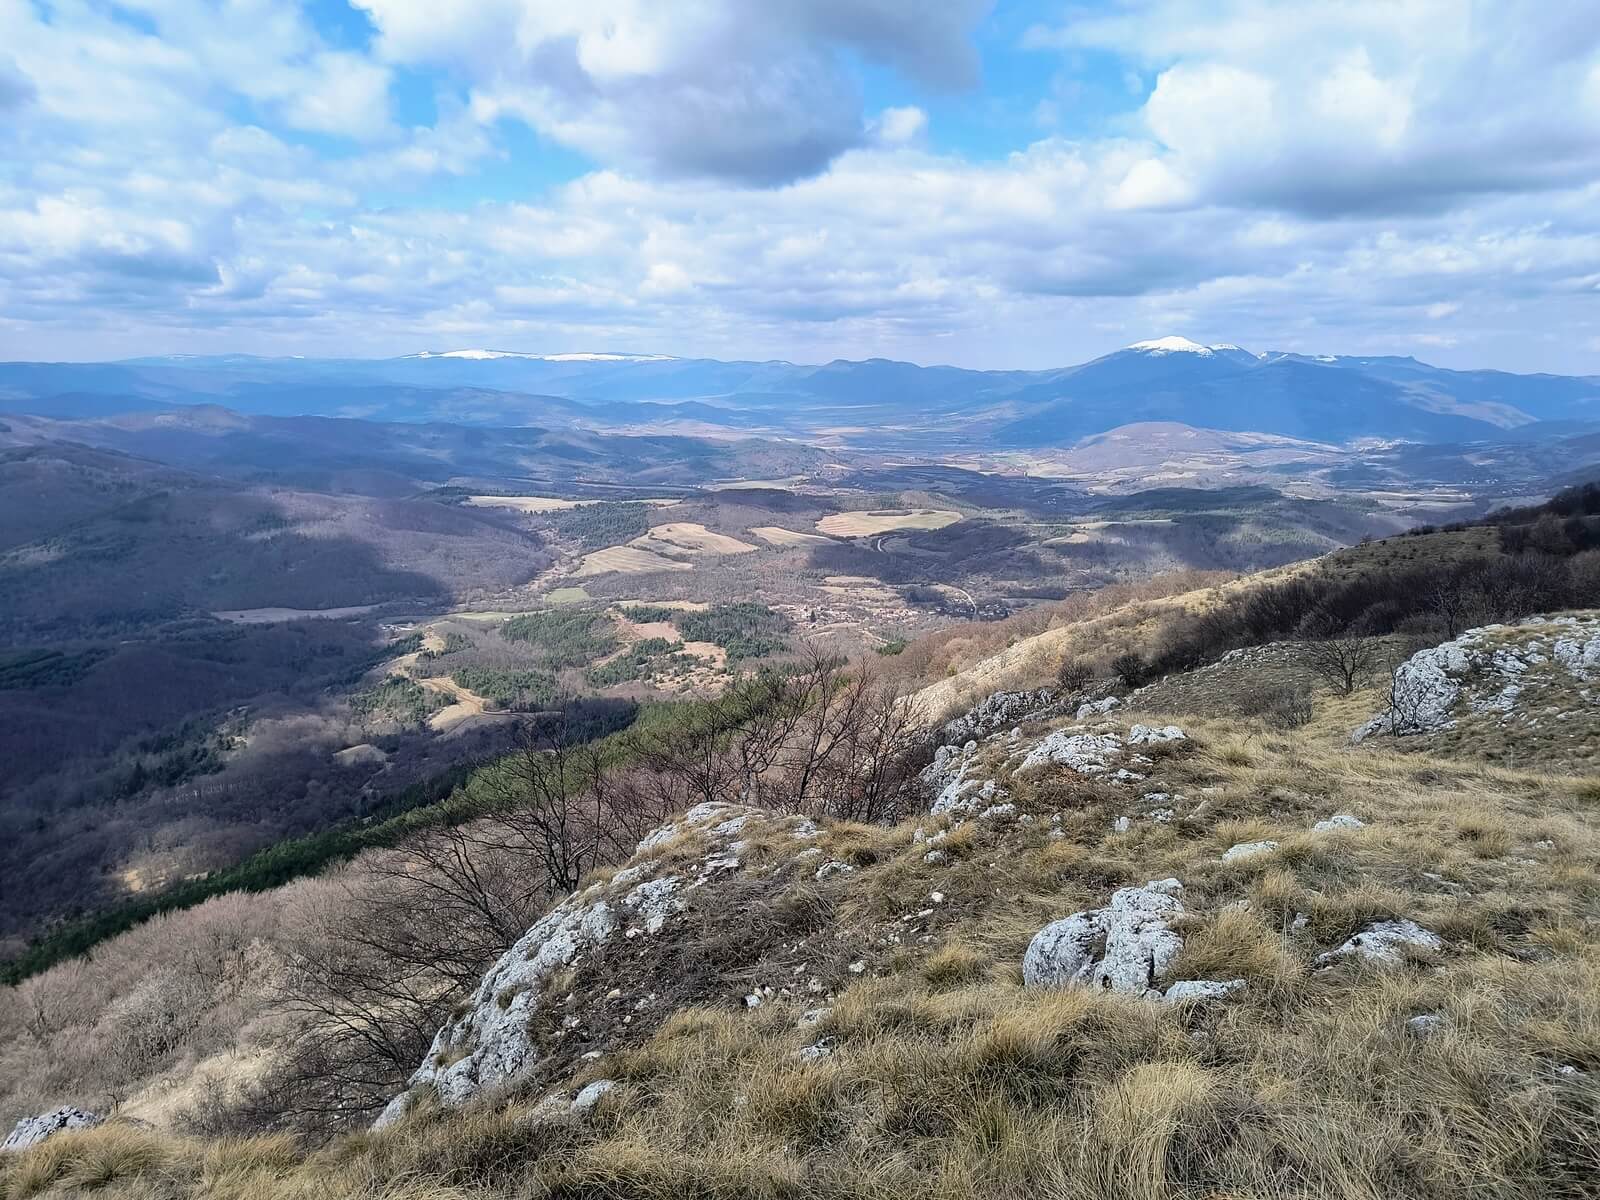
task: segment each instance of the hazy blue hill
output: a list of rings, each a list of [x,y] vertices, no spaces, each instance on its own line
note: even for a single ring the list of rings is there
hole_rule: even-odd
[[[1136,421],[1178,421],[1201,428],[1272,433],[1333,442],[1365,437],[1451,443],[1492,437],[1533,422],[1600,421],[1600,378],[1445,370],[1409,358],[1257,354],[1232,346],[1201,347],[1180,339],[1165,339],[1077,365],[1042,371],[980,371],[878,359],[810,364],[639,357],[422,354],[382,360],[182,357],[99,364],[0,363],[0,411],[78,417],[109,415],[164,404],[219,403],[237,411],[266,416],[350,416],[385,421],[604,428],[693,419],[734,428],[774,427],[801,433],[836,424],[875,425],[950,437],[964,445],[1026,448],[1059,446]]]

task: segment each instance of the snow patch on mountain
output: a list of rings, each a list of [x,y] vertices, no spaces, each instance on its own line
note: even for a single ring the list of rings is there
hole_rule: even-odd
[[[1213,349],[1194,342],[1181,336],[1167,336],[1161,338],[1136,342],[1125,349],[1160,355],[1172,353],[1191,353],[1206,357],[1212,356]]]

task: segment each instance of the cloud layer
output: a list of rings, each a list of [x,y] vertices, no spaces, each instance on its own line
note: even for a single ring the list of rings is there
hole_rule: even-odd
[[[366,0],[340,24],[268,0],[150,0],[113,7],[90,0],[0,0],[0,352],[7,357],[98,357],[186,350],[375,354],[473,344],[540,350],[614,348],[785,358],[888,355],[989,366],[1063,363],[1167,331],[1261,347],[1415,354],[1446,362],[1600,373],[1600,28],[1574,5],[1517,6],[1400,0],[1322,6],[1157,0],[1061,20],[971,1],[813,0],[809,3],[495,0],[457,6]],[[1098,72],[1113,78],[1126,106],[1112,113],[1070,110],[1071,82]],[[1066,112],[1054,136],[1007,116],[1048,103]],[[987,129],[982,143],[945,137],[957,125]]]

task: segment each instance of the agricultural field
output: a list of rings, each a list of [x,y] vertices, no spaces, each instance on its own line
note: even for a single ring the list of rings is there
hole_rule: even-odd
[[[608,548],[585,555],[578,569],[573,574],[574,579],[613,573],[632,574],[645,574],[663,571],[693,571],[692,563],[668,557],[630,544]]]
[[[903,530],[937,530],[962,520],[962,513],[948,510],[914,509],[908,510],[854,511],[837,513],[818,521],[817,528],[821,533],[841,537],[866,537]]]

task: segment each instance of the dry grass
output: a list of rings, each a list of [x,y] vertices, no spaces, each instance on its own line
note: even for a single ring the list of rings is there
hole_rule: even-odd
[[[898,509],[896,510],[854,511],[831,514],[817,521],[817,528],[821,533],[841,537],[866,537],[902,530],[936,530],[960,521],[962,517],[959,512],[948,510],[918,509]]]
[[[772,545],[787,548],[830,544],[832,539],[816,534],[798,531],[776,526],[759,526],[750,528],[749,532]]]
[[[662,571],[682,571],[693,570],[693,564],[664,556],[645,549],[627,545],[611,547],[585,555],[573,577],[588,577],[609,573],[641,574]]]
[[[727,535],[711,531],[703,524],[688,522],[673,522],[653,526],[647,534],[633,540],[629,545],[646,551],[667,554],[675,553],[733,555],[755,552],[756,547]]]
[[[750,887],[682,936],[629,951],[661,957],[576,965],[556,990],[651,990],[671,984],[649,964],[699,965],[689,1005],[637,1035],[620,1030],[599,1062],[571,1061],[568,1088],[605,1076],[621,1083],[589,1119],[534,1117],[535,1092],[455,1114],[426,1110],[385,1134],[352,1136],[297,1160],[280,1142],[205,1143],[122,1129],[69,1136],[0,1163],[0,1196],[236,1197],[825,1197],[839,1200],[1244,1197],[1453,1199],[1593,1196],[1600,1161],[1600,801],[1588,781],[1346,741],[1353,698],[1319,696],[1313,722],[1289,735],[1249,722],[1180,718],[1192,742],[1156,758],[1133,790],[1055,770],[1003,781],[1030,823],[965,822],[939,841],[948,861],[929,864],[915,826],[831,825],[820,840],[825,853],[856,868],[820,884],[785,865],[794,848],[776,840],[749,846]],[[1185,881],[1184,949],[1167,978],[1245,978],[1245,991],[1224,1002],[1173,1006],[1101,992],[1024,989],[1018,963],[1031,936],[1045,922],[1100,903],[1119,885],[1172,875]],[[1314,959],[1375,919],[1410,917],[1446,937],[1447,950],[1387,971],[1356,963],[1317,971]],[[824,928],[783,918],[763,889],[784,886],[827,919]],[[1141,789],[1172,792],[1172,821],[1138,818]],[[1274,853],[1225,865],[1219,855],[1235,841],[1276,840]],[[1365,829],[1311,835],[1311,824],[1338,811],[1360,815]],[[747,1012],[737,997],[761,983],[796,986]],[[690,836],[656,852],[669,865],[702,849]],[[1443,1018],[1432,1037],[1414,1037],[1405,1022],[1427,1012]],[[828,996],[797,985],[809,974],[825,978]],[[1168,714],[1133,711],[1118,720],[1165,721]],[[818,1004],[831,1009],[819,1022],[799,1018]],[[1111,823],[1128,812],[1137,818],[1125,834]],[[950,823],[922,817],[925,837]]]

